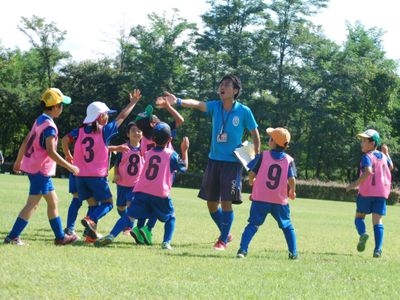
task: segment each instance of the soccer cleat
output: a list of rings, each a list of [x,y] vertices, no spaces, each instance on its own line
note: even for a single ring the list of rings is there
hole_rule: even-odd
[[[225,250],[227,246],[226,243],[225,243],[222,241],[218,239],[214,245],[214,249],[218,251],[223,251]]]
[[[131,227],[127,227],[123,230],[123,234],[125,235],[129,235],[132,230],[132,228]]]
[[[152,232],[149,230],[147,226],[145,226],[139,229],[139,230],[143,238],[145,243],[148,245],[152,245]]]
[[[172,250],[172,247],[169,242],[163,242],[161,248],[164,250]]]
[[[75,230],[69,228],[65,228],[64,230],[64,234],[69,235],[76,235],[78,240],[80,239],[80,238],[75,231]]]
[[[97,224],[92,220],[91,220],[89,216],[86,216],[85,218],[81,220],[81,224],[87,229],[87,233],[86,231],[87,236],[88,236],[93,239],[98,239],[96,230]]]
[[[375,250],[373,254],[373,257],[376,258],[380,258],[382,255],[382,250],[378,249],[380,250]]]
[[[241,249],[239,249],[236,256],[238,258],[245,258],[247,256],[247,252]]]
[[[61,246],[73,243],[74,242],[78,239],[77,235],[69,235],[65,234],[63,239],[56,239],[54,240],[54,244],[58,246]]]
[[[92,239],[91,237],[87,236],[86,235],[84,242],[88,244],[90,244],[95,243],[97,239]]]
[[[136,225],[130,232],[130,234],[137,244],[142,245],[146,244],[145,243],[145,241],[141,233],[140,232],[139,228]]]
[[[19,238],[21,237],[17,237],[13,239],[12,239],[7,236],[4,240],[3,244],[9,244],[17,246],[25,246],[28,245]]]
[[[94,245],[97,247],[101,247],[106,246],[112,243],[115,237],[111,234],[108,235],[99,239],[95,241]]]
[[[294,254],[290,252],[289,251],[288,258],[290,260],[297,260],[298,258],[298,254],[296,254],[298,253]]]
[[[367,239],[368,241],[369,235],[365,233],[360,236],[359,241],[357,245],[357,251],[362,252],[365,250]]]

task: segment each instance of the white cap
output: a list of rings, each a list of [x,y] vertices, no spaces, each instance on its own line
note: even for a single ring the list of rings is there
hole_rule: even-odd
[[[102,102],[96,101],[88,105],[86,115],[86,117],[83,122],[85,124],[91,123],[97,120],[97,119],[100,115],[101,114],[106,113],[111,114],[109,113],[114,113],[117,111],[113,110],[110,110],[106,104]]]

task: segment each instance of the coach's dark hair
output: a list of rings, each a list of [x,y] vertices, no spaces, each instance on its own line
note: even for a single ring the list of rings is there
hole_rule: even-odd
[[[220,80],[219,84],[221,84],[224,80],[228,80],[232,82],[234,88],[239,90],[237,94],[235,94],[234,99],[235,99],[240,95],[242,88],[242,86],[240,78],[238,76],[231,74],[227,74]]]

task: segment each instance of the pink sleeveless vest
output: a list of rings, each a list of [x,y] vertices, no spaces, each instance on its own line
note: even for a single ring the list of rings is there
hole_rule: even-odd
[[[57,145],[58,139],[58,130],[56,125],[52,119],[46,119],[41,125],[37,125],[37,120],[35,120],[34,124],[29,134],[28,141],[26,145],[26,149],[21,163],[21,170],[27,173],[31,174],[35,174],[39,172],[45,176],[54,176],[56,169],[56,164],[48,155],[47,151],[40,146],[40,136],[48,126],[53,127],[56,131],[56,135],[55,140]]]
[[[144,158],[141,154],[140,149],[130,149],[127,153],[122,153],[121,160],[118,166],[119,179],[116,183],[121,186],[130,187],[134,187],[138,180],[144,165]],[[127,142],[125,145],[129,146]]]
[[[83,177],[103,177],[107,176],[108,172],[108,154],[109,152],[107,146],[104,141],[103,136],[103,131],[101,126],[99,126],[99,130],[95,132],[85,133],[84,127],[80,127],[78,137],[75,142],[74,151],[74,165],[80,168],[80,173],[76,176]]]
[[[290,163],[293,161],[293,158],[287,154],[282,160],[275,160],[273,159],[270,151],[264,151],[263,154],[261,165],[254,183],[251,196],[251,200],[286,205],[288,202],[288,190],[287,177]]]
[[[364,182],[360,184],[359,189],[359,195],[366,197],[384,197],[386,200],[389,196],[391,187],[391,173],[388,164],[386,155],[382,153],[382,159],[378,159],[372,152],[365,154],[371,159],[373,172]],[[360,174],[362,176],[362,169]]]
[[[141,140],[141,145],[140,145],[142,156],[144,156],[145,152],[155,147],[155,145],[154,141],[143,136]],[[171,142],[169,142],[166,148],[173,150],[175,150],[174,149]]]
[[[170,169],[170,158],[174,151],[165,147],[163,151],[155,151],[153,148],[145,153],[145,164],[139,179],[134,188],[134,192],[141,192],[155,196],[165,198],[169,196],[172,185],[173,177],[173,173]]]

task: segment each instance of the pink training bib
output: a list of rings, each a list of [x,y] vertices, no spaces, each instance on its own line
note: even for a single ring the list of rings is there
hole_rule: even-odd
[[[382,158],[378,159],[372,152],[365,154],[371,159],[372,163],[372,168],[373,172],[365,181],[360,184],[359,188],[359,192],[361,196],[368,197],[383,197],[386,199],[388,199],[390,193],[391,185],[391,173],[389,168],[387,159],[386,155],[382,153]],[[363,173],[361,169],[360,177]]]
[[[155,145],[154,141],[143,136],[141,140],[141,145],[140,145],[142,156],[144,156],[145,152],[155,147]],[[175,150],[174,149],[171,142],[169,142],[166,148],[173,150]]]
[[[173,173],[170,169],[170,163],[171,155],[175,152],[172,150],[164,147],[163,151],[155,151],[153,148],[145,153],[145,164],[139,179],[134,188],[134,192],[141,192],[155,196],[165,198],[169,196],[172,185],[173,177]]]
[[[47,151],[40,146],[40,136],[48,126],[53,127],[56,131],[55,141],[57,145],[58,139],[58,130],[56,125],[52,119],[46,119],[41,125],[37,125],[37,120],[35,120],[34,124],[29,134],[28,140],[23,158],[21,162],[21,170],[27,173],[31,174],[35,174],[39,172],[45,176],[54,176],[56,171],[56,163],[48,155]]]
[[[74,165],[80,168],[80,173],[76,176],[83,177],[103,177],[107,176],[108,172],[108,156],[109,152],[107,146],[104,141],[103,136],[103,131],[101,126],[99,126],[99,130],[95,132],[85,133],[84,127],[80,127],[78,137],[75,143],[74,150]]]
[[[251,199],[257,201],[286,205],[288,202],[288,172],[290,163],[293,161],[293,158],[287,154],[282,160],[274,160],[270,151],[264,151],[263,154],[261,165],[254,183],[252,192]]]
[[[133,149],[131,147],[128,152],[122,153],[120,162],[118,168],[119,178],[116,183],[121,186],[130,187],[134,187],[138,180],[144,165],[144,158],[141,154],[141,150],[137,148]],[[129,146],[127,142],[125,145]]]

